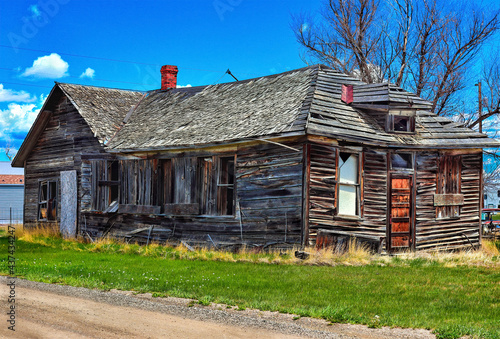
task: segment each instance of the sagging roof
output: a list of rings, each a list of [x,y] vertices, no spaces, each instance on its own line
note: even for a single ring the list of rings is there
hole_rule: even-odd
[[[379,84],[369,85],[320,64],[278,74],[247,80],[215,85],[145,92],[57,83],[48,98],[14,161],[12,166],[22,167],[22,163],[43,130],[45,121],[51,117],[44,110],[57,89],[68,97],[86,121],[100,142],[104,144],[109,152],[134,152],[209,145],[279,136],[315,134],[349,142],[398,148],[476,148],[500,146],[500,142],[465,127],[451,120],[428,111],[429,103],[413,94],[391,84]],[[415,134],[388,133],[375,119],[369,108],[379,109],[385,100],[400,105],[417,108]],[[354,85],[354,101],[350,106],[341,100],[342,84]],[[121,127],[124,118],[128,122]]]
[[[125,152],[157,150],[173,147],[213,144],[255,138],[304,134],[315,134],[347,141],[390,147],[448,148],[453,147],[498,147],[500,143],[450,120],[425,110],[431,104],[413,94],[393,85],[385,84],[369,85],[322,65],[316,65],[279,74],[243,81],[200,87],[151,92],[137,107],[127,124],[108,145],[111,152]],[[417,109],[416,134],[387,133],[366,108],[371,104],[378,107],[385,100],[397,105],[413,106]],[[356,93],[363,93],[377,99],[361,108],[341,101],[341,84],[353,85]],[[384,91],[388,94],[384,97],[379,94]]]
[[[144,94],[144,92],[137,91],[113,89],[101,87],[88,86],[60,83],[56,83],[68,97],[79,112],[89,125],[92,131],[101,143],[103,143],[113,137],[128,112],[137,104]]]
[[[303,111],[304,102],[314,80],[314,67],[301,70],[244,81],[201,87],[152,92],[141,102],[133,113],[129,121],[108,146],[115,150],[160,149],[171,146],[177,146],[213,143],[287,133],[304,130],[308,111]]]

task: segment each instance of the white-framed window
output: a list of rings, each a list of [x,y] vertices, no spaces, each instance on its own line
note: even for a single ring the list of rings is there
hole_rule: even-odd
[[[341,151],[338,158],[338,189],[337,187],[338,196],[337,215],[354,216],[360,216],[360,206],[361,202],[360,195],[360,177],[359,172],[360,158],[360,154],[356,153],[343,152]]]

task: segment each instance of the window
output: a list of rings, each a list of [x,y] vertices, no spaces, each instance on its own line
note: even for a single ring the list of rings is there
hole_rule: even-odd
[[[219,167],[217,185],[217,211],[219,215],[233,215],[234,211],[234,157],[223,157],[219,159]]]
[[[118,161],[108,161],[107,164],[107,169],[106,173],[108,182],[109,182],[108,199],[108,204],[110,204],[115,201],[118,202],[119,194],[119,170]]]
[[[117,207],[119,198],[119,190],[120,186],[119,175],[119,165],[118,161],[104,160],[98,160],[93,162],[92,163],[92,172],[95,180],[93,188],[93,208],[96,210],[107,211],[108,207]]]
[[[413,165],[412,154],[408,153],[393,153],[395,154],[391,154],[391,167],[394,169],[413,169]]]
[[[497,195],[500,199],[500,190],[497,191]]]
[[[386,131],[391,132],[402,132],[411,133],[415,131],[415,119],[416,111],[411,109],[392,109],[387,116],[386,127]]]
[[[38,221],[46,221],[57,220],[57,181],[42,181],[39,185],[38,213]]]
[[[460,209],[463,204],[463,196],[461,193],[461,155],[441,155],[438,159],[437,192],[435,199],[435,206],[437,206],[437,218],[443,218],[460,217]]]
[[[173,192],[172,169],[172,162],[170,159],[160,160],[160,178],[159,182],[160,182],[159,188],[160,196],[159,203],[161,207],[165,205],[173,202]]]
[[[234,199],[235,199],[234,187],[235,157],[233,156],[227,157],[208,156],[204,157],[195,157],[175,158],[168,160],[162,162],[162,194],[164,213],[176,215],[234,215],[235,207]]]
[[[359,216],[360,214],[360,203],[359,166],[359,154],[340,152],[338,162],[338,215]]]

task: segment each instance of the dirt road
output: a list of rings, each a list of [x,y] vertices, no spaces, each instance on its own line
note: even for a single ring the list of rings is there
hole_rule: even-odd
[[[330,326],[324,321],[315,319],[303,318],[294,321],[293,316],[253,310],[239,311],[220,305],[188,307],[189,300],[173,298],[153,298],[149,295],[134,295],[130,292],[112,291],[106,292],[66,286],[36,283],[15,278],[15,285],[7,286],[13,279],[0,276],[1,313],[0,320],[0,336],[4,338],[205,338],[381,338],[434,338],[428,331],[401,329],[369,329],[364,326],[357,325],[337,324]],[[15,331],[9,330],[10,310],[12,291],[15,295]]]

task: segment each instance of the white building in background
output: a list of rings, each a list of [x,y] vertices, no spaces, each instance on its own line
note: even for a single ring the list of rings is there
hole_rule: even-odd
[[[483,196],[484,202],[483,207],[486,208],[500,208],[500,186],[494,186],[496,187],[488,188],[484,187],[484,198]]]
[[[5,224],[11,221],[14,223],[22,223],[23,217],[24,193],[24,173],[23,169],[16,168],[12,168],[9,162],[0,161],[0,224]]]

